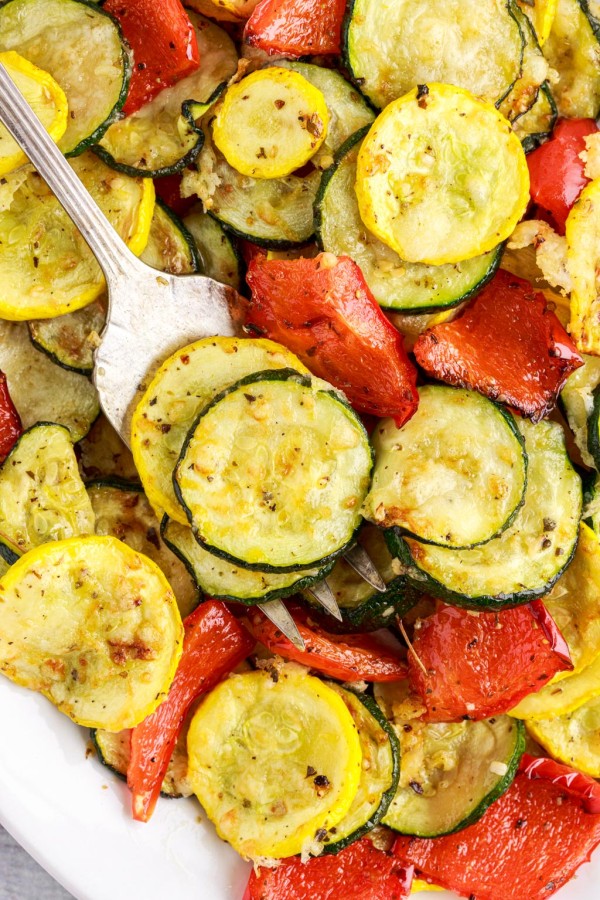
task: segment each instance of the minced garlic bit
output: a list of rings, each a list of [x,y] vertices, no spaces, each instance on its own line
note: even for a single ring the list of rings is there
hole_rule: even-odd
[[[519,250],[533,245],[536,253],[536,261],[544,279],[552,286],[558,288],[562,293],[567,294],[572,290],[572,281],[567,262],[567,245],[566,238],[557,234],[548,223],[540,220],[530,220],[519,223],[510,238],[508,244],[509,250]]]
[[[585,163],[585,175],[592,181],[600,176],[600,132],[597,131],[589,135],[584,138],[586,149],[579,154],[579,158]]]
[[[506,763],[499,761],[494,761],[490,763],[489,769],[492,773],[499,776],[503,776],[507,774],[508,770],[508,767]]]

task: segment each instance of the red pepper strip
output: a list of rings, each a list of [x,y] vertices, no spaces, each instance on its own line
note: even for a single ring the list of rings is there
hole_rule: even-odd
[[[444,382],[475,390],[494,400],[498,400],[515,408],[535,422],[548,414],[555,406],[558,394],[569,375],[583,364],[583,360],[555,314],[547,306],[543,294],[536,292],[528,282],[500,269],[495,277],[467,307],[461,316],[452,322],[433,327],[418,338],[413,351],[418,363],[426,372]]]
[[[6,377],[4,373],[0,371],[0,464],[4,460],[22,433],[23,431],[20,418],[10,396]]]
[[[300,857],[293,857],[282,861],[278,867],[273,869],[264,868],[252,873],[242,900],[341,900],[403,900],[409,896],[414,867],[404,867],[392,856],[376,848],[367,837],[354,843],[336,855],[331,855],[312,858],[302,864]]]
[[[427,710],[427,719],[434,722],[453,722],[468,719],[478,720],[501,714],[512,708],[525,696],[538,690],[558,672],[573,668],[566,645],[558,629],[540,601],[535,601],[535,611],[530,606],[474,615],[465,610],[443,605],[432,615],[423,620],[415,630],[413,645],[415,656],[409,653],[409,678],[413,689],[421,698]],[[536,619],[542,616],[545,612],[544,627],[551,629],[552,639],[561,652],[554,649],[543,628],[538,626]]]
[[[569,647],[566,641],[552,617],[546,608],[542,600],[534,600],[527,606],[543,633],[551,648],[565,663],[565,670],[573,668]]]
[[[406,663],[388,646],[372,635],[339,635],[329,633],[312,618],[309,612],[298,604],[290,603],[288,608],[305,642],[306,649],[302,651],[295,647],[266,617],[259,609],[253,609],[249,616],[249,627],[256,640],[273,652],[337,679],[350,682],[363,680],[373,682],[397,681],[407,676]]]
[[[416,373],[404,349],[402,336],[387,320],[371,293],[358,266],[348,257],[337,258],[331,254],[319,254],[315,259],[273,260],[255,258],[249,264],[247,280],[253,295],[246,316],[246,329],[275,340],[292,350],[314,374],[326,379],[345,392],[351,404],[358,412],[393,417],[400,428],[417,409]]]
[[[181,217],[186,216],[197,201],[196,197],[183,198],[180,192],[180,188],[182,177],[178,172],[177,174],[154,179],[154,184],[157,196],[177,215]]]
[[[271,54],[282,53],[291,56],[340,54],[341,48],[341,36],[342,24],[346,8],[346,0],[262,0],[255,8],[246,25],[244,36],[246,42]]]
[[[434,883],[453,891],[482,900],[543,900],[558,890],[572,877],[579,866],[587,861],[600,839],[600,815],[586,812],[579,797],[572,794],[565,787],[543,777],[534,781],[524,772],[518,774],[507,792],[490,807],[478,822],[455,834],[429,839],[402,836],[397,839],[393,849],[403,865],[412,865]]]
[[[179,0],[106,0],[103,9],[113,15],[120,23],[123,33],[133,52],[134,60],[128,95],[124,108],[125,115],[130,115],[149,102],[165,88],[169,87],[198,69],[200,60],[196,36],[192,23]]]
[[[543,779],[564,790],[582,802],[585,811],[593,815],[600,815],[600,784],[590,777],[574,769],[547,758],[535,758],[528,754],[524,754],[522,758],[519,771],[531,779]]]
[[[570,210],[589,181],[584,172],[584,164],[579,155],[585,148],[585,137],[599,130],[593,119],[562,119],[557,124],[550,140],[528,155],[527,159],[530,176],[530,192],[535,203],[550,213],[560,233],[564,235],[566,219]]]
[[[255,643],[244,628],[221,601],[209,600],[200,605],[184,622],[185,630],[183,654],[167,697],[156,710],[131,732],[131,755],[127,773],[127,782],[133,796],[133,819],[147,822],[153,813],[171,756],[184,720],[193,701],[202,694],[211,690],[253,650]]]

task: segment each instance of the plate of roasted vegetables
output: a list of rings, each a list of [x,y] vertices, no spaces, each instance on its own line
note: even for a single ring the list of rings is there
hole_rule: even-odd
[[[6,0],[0,3],[0,61],[127,246],[160,274],[202,273],[235,289],[239,334],[198,339],[156,363],[140,386],[129,432],[120,437],[102,414],[92,375],[108,308],[104,276],[83,238],[3,125],[0,134],[0,821],[64,886],[84,900],[173,896],[217,900],[398,900],[427,890],[479,900],[592,900],[598,889],[600,820],[600,4],[587,0],[251,0]]]

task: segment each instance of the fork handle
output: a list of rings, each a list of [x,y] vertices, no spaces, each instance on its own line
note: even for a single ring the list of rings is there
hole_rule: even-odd
[[[13,81],[4,65],[0,62],[0,120],[46,182],[85,239],[108,280],[124,275],[137,267],[137,259],[126,246],[75,173]]]

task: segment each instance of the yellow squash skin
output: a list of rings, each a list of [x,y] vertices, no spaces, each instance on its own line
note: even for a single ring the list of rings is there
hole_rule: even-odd
[[[313,840],[317,831],[334,827],[347,813],[357,792],[360,779],[362,756],[359,738],[351,715],[341,697],[319,680],[294,667],[285,667],[273,674],[263,670],[232,676],[208,695],[193,718],[188,736],[189,776],[193,789],[220,836],[246,858],[272,857],[283,858],[300,853],[305,843]]]
[[[163,573],[151,560],[112,537],[91,536],[47,543],[25,554],[0,578],[0,671],[18,685],[40,692],[79,725],[115,731],[136,726],[158,706],[170,687],[181,655],[183,643],[183,628],[175,597]]]
[[[34,65],[14,51],[0,52],[0,61],[7,69],[10,76],[35,112],[53,140],[58,142],[65,132],[67,125],[68,107],[66,95],[51,75]],[[0,177],[5,175],[27,162],[26,156],[4,127],[0,124]]]
[[[600,355],[600,326],[599,322],[600,306],[600,279],[598,274],[600,265],[600,253],[598,249],[600,238],[600,179],[595,179],[586,186],[568,216],[566,223],[567,254],[568,266],[572,279],[570,333],[577,347],[581,352],[596,356]]]
[[[438,265],[461,262],[493,249],[510,235],[525,211],[529,200],[529,175],[524,151],[510,124],[491,104],[483,102],[465,90],[446,84],[432,83],[420,86],[387,106],[376,120],[358,154],[356,190],[361,218],[370,231],[408,262]]]

